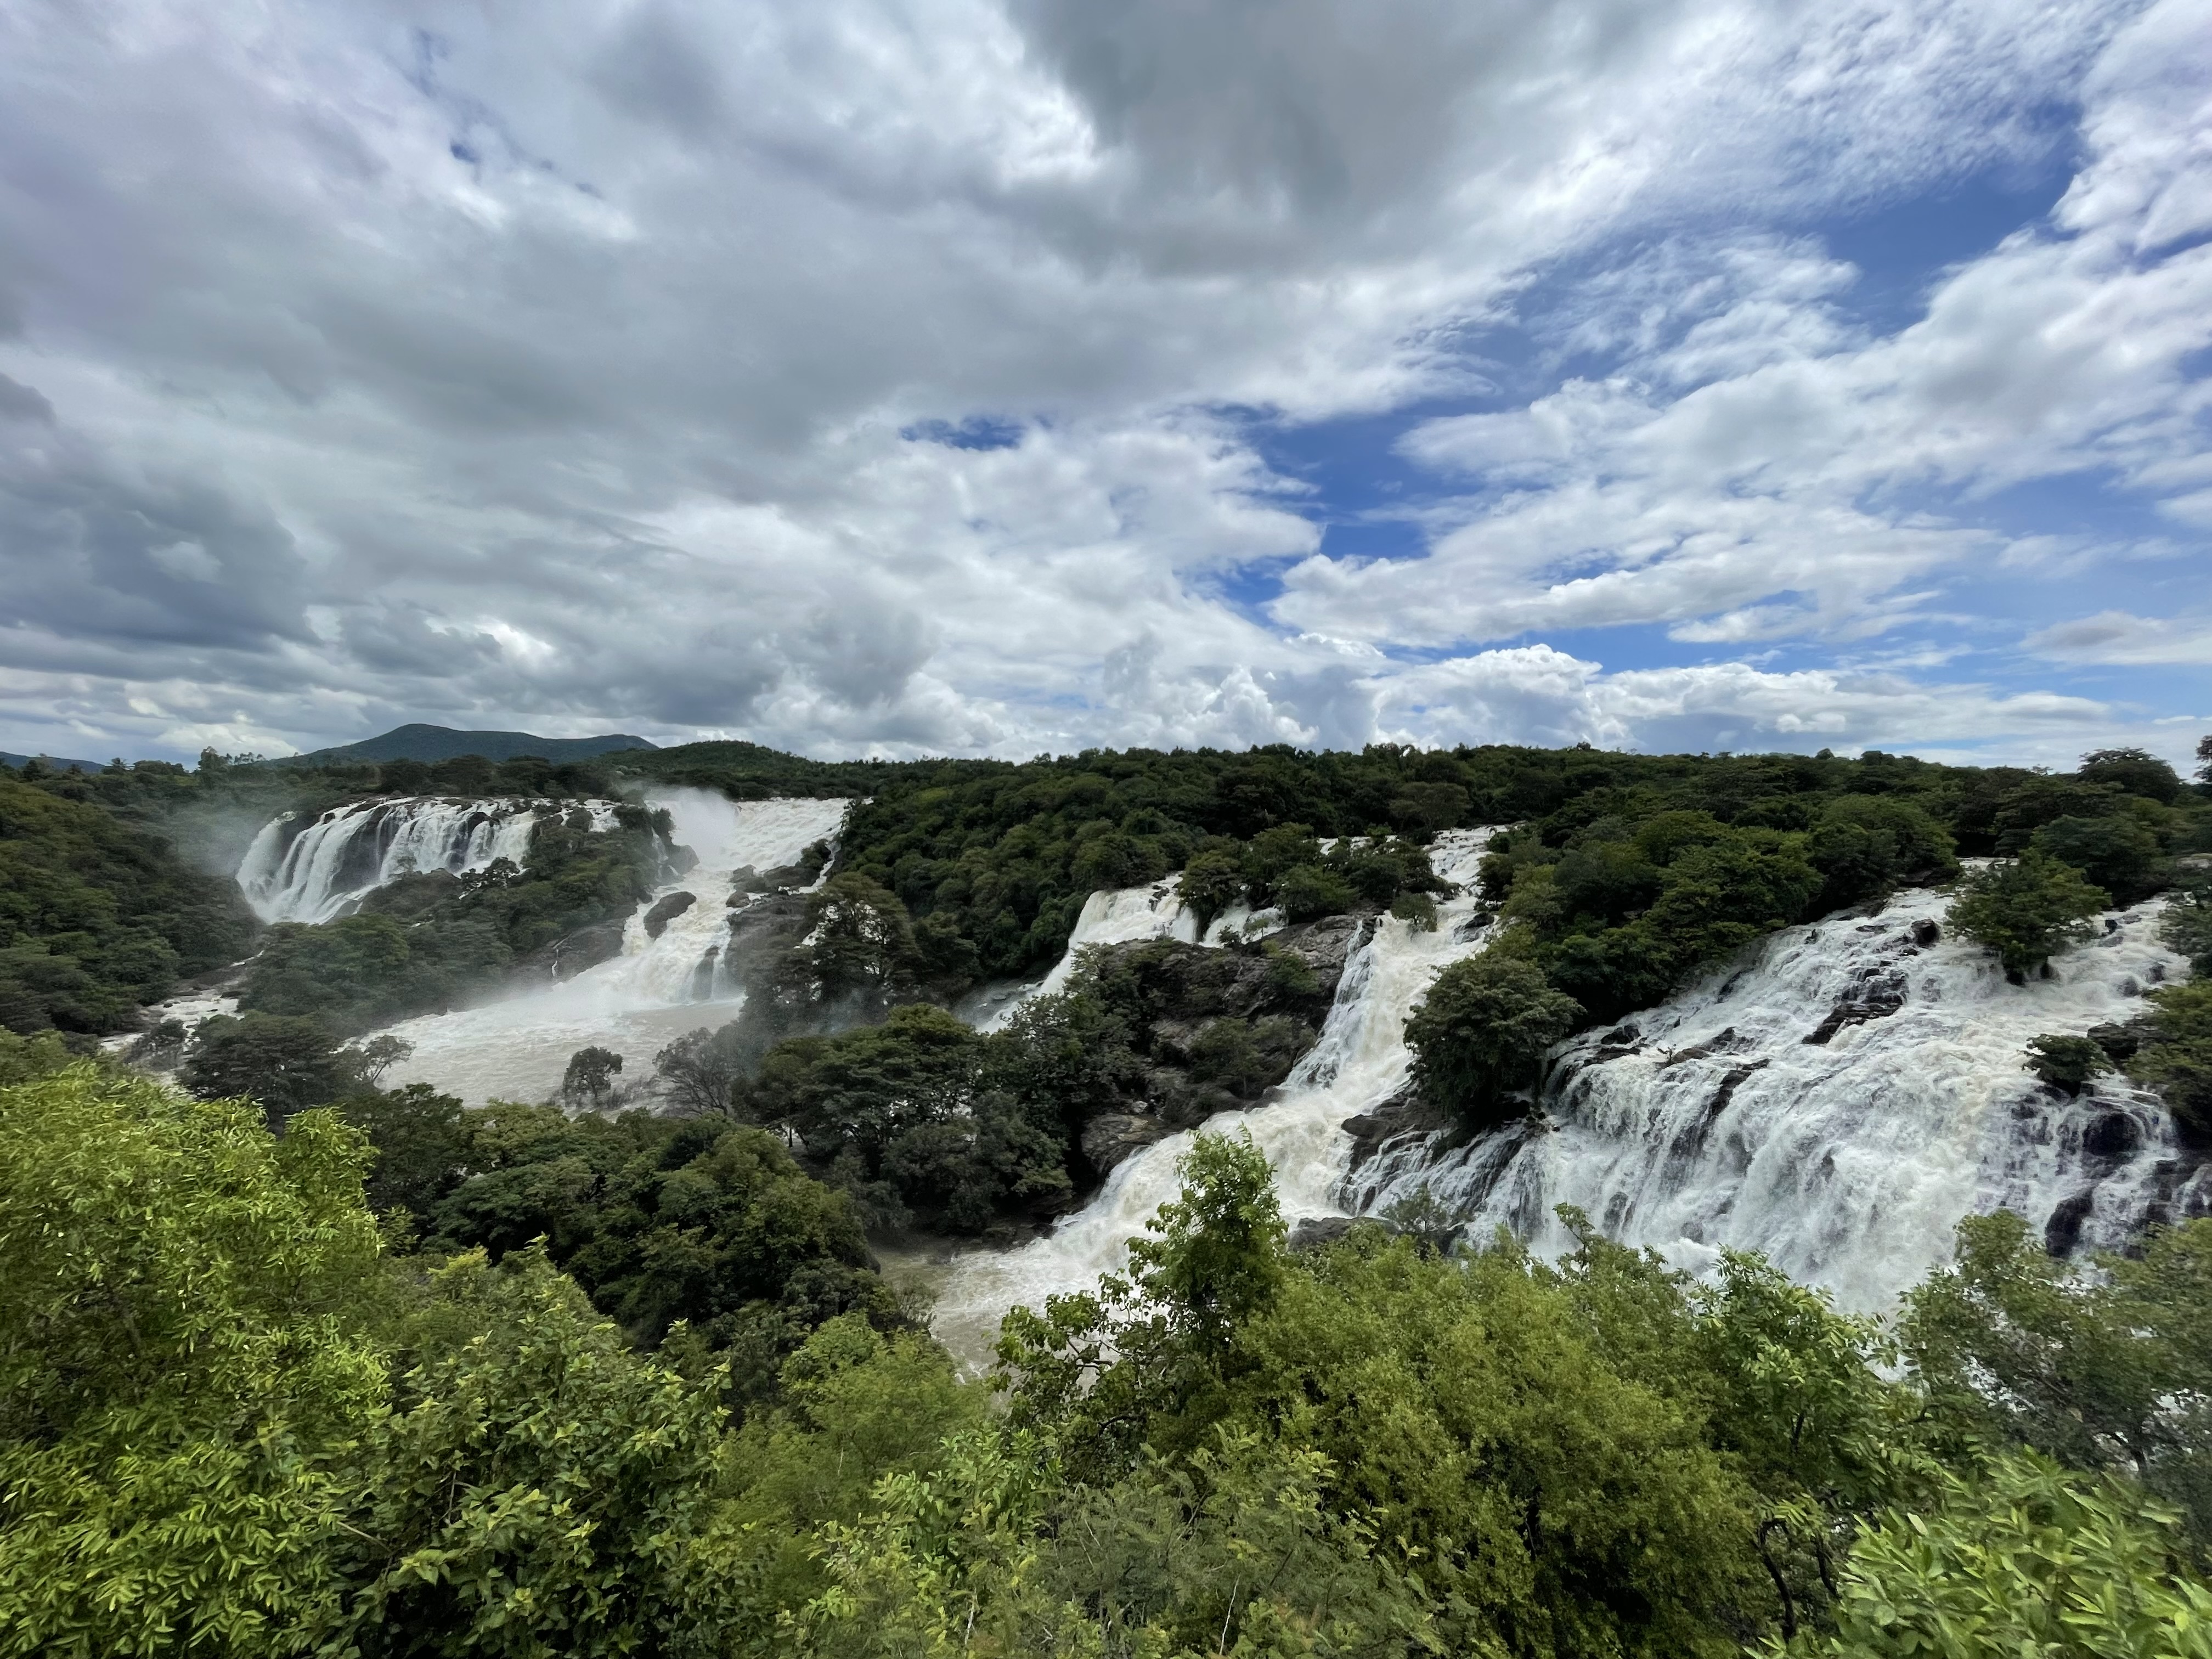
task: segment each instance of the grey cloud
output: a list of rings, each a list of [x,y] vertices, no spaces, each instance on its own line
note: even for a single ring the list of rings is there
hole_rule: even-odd
[[[1703,196],[1756,221],[1782,186],[1832,196],[1989,154],[2013,105],[2061,91],[2118,11],[1911,0],[1813,15],[1784,5],[1519,0],[1487,9],[1417,0],[1072,5],[1065,0],[548,6],[439,10],[434,59],[395,48],[427,15],[397,0],[272,15],[234,1],[123,0],[119,13],[41,12],[0,73],[0,245],[23,325],[0,354],[55,414],[11,427],[0,519],[19,719],[74,672],[99,687],[71,717],[184,745],[212,731],[314,739],[402,712],[736,732],[822,750],[933,746],[1016,753],[1109,741],[1365,741],[1414,671],[1284,635],[1211,597],[1243,566],[1311,552],[1316,532],[1237,429],[1193,411],[1236,404],[1310,416],[1383,408],[1466,375],[1460,335],[1565,251],[1633,234],[1667,204]],[[1713,521],[1660,490],[1567,492],[1480,547],[1446,534],[1433,569],[1384,579],[1317,563],[1292,585],[1316,632],[1423,645],[1494,597],[1498,626],[1729,614],[1753,620],[1773,538],[1852,568],[1835,589],[1856,604],[1956,550],[1876,518]],[[1819,260],[1769,244],[1734,253],[1713,301],[1615,349],[1652,354],[1651,386],[1719,384],[1818,350]],[[1622,456],[1646,473],[1772,433],[1747,399],[1635,451],[1667,397],[1531,411],[1546,432],[1492,434],[1546,485]],[[1492,669],[1436,706],[1438,732],[1581,730],[1557,703]],[[1615,582],[1559,556],[1622,528],[1686,552]],[[988,454],[898,441],[902,426],[1010,418],[1024,441]]]
[[[0,374],[0,419],[35,422],[51,425],[55,419],[52,404],[34,388],[22,384],[3,374]]]

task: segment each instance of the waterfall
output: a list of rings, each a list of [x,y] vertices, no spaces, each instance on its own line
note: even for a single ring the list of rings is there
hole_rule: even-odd
[[[1085,947],[1164,938],[1188,943],[1199,942],[1194,919],[1176,896],[1180,876],[1171,876],[1142,886],[1094,891],[1085,901],[1063,954],[1043,979],[995,1000],[976,1029],[988,1032],[1001,1030],[1019,1006],[1034,996],[1051,994],[1064,989],[1080,951]],[[1219,946],[1227,930],[1235,927],[1255,937],[1282,926],[1281,912],[1271,908],[1256,914],[1239,904],[1210,922],[1203,944]]]
[[[1273,1165],[1284,1212],[1293,1219],[1343,1213],[1335,1191],[1349,1161],[1350,1141],[1340,1122],[1403,1088],[1410,1062],[1402,1038],[1405,1018],[1445,964],[1483,948],[1471,886],[1490,829],[1442,834],[1431,849],[1431,864],[1445,880],[1468,884],[1471,891],[1439,905],[1437,929],[1419,933],[1407,921],[1379,917],[1346,963],[1323,1032],[1283,1085],[1255,1108],[1219,1114],[1204,1127],[1216,1133],[1249,1128]],[[1119,1164],[1088,1206],[1042,1238],[1013,1251],[973,1253],[958,1259],[938,1296],[932,1330],[970,1363],[987,1353],[1004,1312],[1016,1304],[1041,1307],[1046,1296],[1090,1288],[1125,1260],[1127,1243],[1176,1190],[1176,1162],[1191,1146],[1192,1132],[1165,1138]]]
[[[1794,1277],[1831,1288],[1847,1306],[1877,1311],[1948,1257],[1954,1224],[1964,1215],[2006,1206],[2021,1214],[2057,1249],[2122,1245],[2148,1221],[2202,1206],[2205,1181],[2175,1143],[2171,1119],[2155,1098],[2109,1075],[2071,1099],[2039,1083],[2022,1064],[2025,1042],[2039,1034],[2076,1034],[2142,1012],[2142,992],[2186,966],[2156,941],[2157,903],[2103,917],[2100,937],[2053,960],[2051,977],[2012,986],[1982,948],[1938,934],[1948,899],[1922,890],[1901,894],[1874,915],[1840,916],[1771,936],[1748,958],[1612,1030],[1577,1037],[1559,1051],[1539,1123],[1443,1152],[1434,1138],[1403,1142],[1351,1177],[1338,1194],[1348,1209],[1366,1213],[1423,1189],[1479,1234],[1502,1224],[1548,1253],[1567,1245],[1553,1206],[1576,1205],[1610,1237],[1656,1249],[1691,1271],[1711,1267],[1723,1248],[1759,1250]]]
[[[625,924],[621,953],[567,980],[479,1006],[406,1020],[389,1029],[416,1048],[412,1058],[391,1073],[393,1083],[423,1081],[476,1103],[492,1098],[544,1099],[556,1091],[569,1054],[585,1046],[605,1047],[624,1055],[626,1083],[650,1074],[653,1055],[677,1036],[702,1025],[718,1025],[735,1018],[743,1000],[720,972],[736,871],[747,865],[761,872],[796,865],[807,845],[836,836],[852,803],[843,799],[783,799],[733,804],[715,792],[671,787],[650,793],[646,803],[671,812],[673,844],[694,853],[697,862],[640,903]],[[683,891],[696,902],[667,921],[656,937],[647,931],[644,918],[659,900]]]
[[[616,804],[601,800],[572,804],[544,800],[399,797],[352,802],[331,809],[302,826],[292,812],[274,818],[258,832],[238,868],[236,880],[250,905],[264,922],[322,923],[351,913],[368,893],[408,873],[442,871],[457,875],[485,868],[501,857],[522,864],[538,823],[545,817],[584,811],[594,832],[612,828]]]
[[[1249,1129],[1271,1160],[1286,1218],[1370,1214],[1424,1194],[1478,1237],[1501,1224],[1550,1255],[1569,1246],[1553,1206],[1577,1205],[1609,1236],[1658,1249],[1686,1270],[1709,1268],[1724,1247],[1759,1249],[1797,1278],[1832,1289],[1846,1306],[1877,1310],[1944,1260],[1960,1218],[2002,1206],[2017,1209],[2060,1247],[2118,1245],[2150,1220],[2212,1209],[2212,1175],[2177,1148],[2169,1116],[2154,1098],[2109,1076],[2069,1100],[2038,1083],[2021,1063],[2027,1039],[2133,1018],[2144,991],[2185,966],[2155,940],[2156,903],[2100,918],[2101,936],[2055,960],[2051,977],[2012,987],[1984,950],[1939,935],[1948,898],[1923,890],[1902,894],[1874,915],[1844,915],[1775,934],[1741,960],[1613,1029],[1574,1038],[1556,1052],[1539,1118],[1455,1149],[1442,1132],[1404,1135],[1355,1172],[1345,1121],[1401,1096],[1410,1072],[1403,1022],[1444,964],[1481,950],[1489,936],[1468,896],[1442,903],[1433,933],[1383,917],[1347,964],[1322,1037],[1286,1082],[1256,1108],[1216,1116],[1209,1131]],[[1176,1190],[1175,1164],[1191,1142],[1186,1132],[1122,1162],[1085,1208],[1025,1247],[959,1257],[939,1291],[933,1328],[971,1365],[986,1357],[1005,1310],[1089,1286],[1124,1263],[1127,1242]],[[1440,875],[1471,884],[1488,830],[1441,836],[1433,857]]]

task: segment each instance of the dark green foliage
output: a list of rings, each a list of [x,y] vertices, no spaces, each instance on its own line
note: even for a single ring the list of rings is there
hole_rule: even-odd
[[[2190,872],[2170,898],[2166,911],[2161,921],[2161,937],[2168,947],[2190,958],[2191,971],[2200,977],[2212,977],[2212,873],[2199,870]]]
[[[2036,1036],[2027,1044],[2029,1067],[2041,1081],[2073,1095],[2095,1076],[2113,1071],[2114,1065],[2101,1046],[2086,1036]]]
[[[2085,880],[2076,869],[2032,847],[2015,860],[2000,860],[1965,878],[1948,915],[1950,927],[1994,951],[2008,975],[2018,977],[2043,965],[2053,954],[2089,936],[2087,919],[2109,905],[2110,895]]]
[[[1951,836],[1923,810],[1910,802],[1886,797],[1844,796],[1829,803],[1820,812],[1808,836],[1808,856],[1825,880],[1816,904],[1823,912],[1883,896],[1899,887],[1947,881],[1958,874]]]
[[[1292,922],[1310,921],[1350,909],[1356,896],[1349,884],[1334,872],[1319,864],[1303,864],[1292,868],[1272,884],[1271,900],[1280,907]]]
[[[1245,879],[1242,859],[1233,843],[1228,846],[1211,847],[1199,852],[1186,864],[1176,889],[1184,907],[1191,912],[1199,935],[1202,939],[1216,918],[1243,896]]]
[[[2171,765],[2140,749],[2100,750],[2084,756],[2075,775],[2083,783],[2113,787],[2129,793],[2165,805],[2175,802],[2183,789],[2181,781]]]
[[[902,1207],[957,1231],[980,1231],[1000,1215],[1056,1208],[1072,1195],[1060,1101],[1048,1091],[1093,1059],[1082,1034],[1091,1025],[1081,1010],[1039,1011],[1014,1034],[986,1039],[941,1009],[916,1004],[893,1011],[884,1024],[832,1036],[790,1039],[770,1052],[757,1079],[740,1091],[741,1108],[762,1121],[787,1125],[803,1138],[810,1158],[880,1207],[869,1188],[884,1182]],[[1033,1044],[1038,1052],[1014,1056],[1008,1050]]]
[[[126,1030],[137,1005],[167,996],[180,975],[204,971],[245,954],[255,927],[234,885],[188,867],[166,840],[123,823],[92,805],[24,784],[0,768],[0,1026],[24,1033],[52,1028],[91,1034]]]
[[[442,1012],[496,981],[512,963],[513,954],[489,923],[471,918],[404,924],[388,915],[362,914],[315,926],[281,923],[270,928],[240,992],[241,1007],[268,1015],[317,1017],[358,1030],[425,1012]]]
[[[1956,1262],[1909,1294],[1901,1333],[1905,1351],[1938,1415],[1955,1436],[2021,1443],[2080,1468],[2126,1472],[2183,1510],[2199,1557],[2212,1555],[2212,1221],[2154,1232],[2139,1260],[2106,1260],[2087,1273],[2051,1259],[2018,1215],[2002,1212],[1960,1223]]]
[[[2157,1088],[2185,1138],[2200,1146],[2212,1143],[2212,981],[2201,978],[2158,988],[2149,993],[2150,1012],[2142,1024],[2140,1045],[2125,1065],[2130,1076]]]
[[[416,1231],[428,1224],[439,1201],[465,1178],[471,1152],[467,1113],[461,1101],[418,1082],[392,1091],[349,1095],[336,1103],[337,1113],[365,1135],[374,1154],[364,1183],[366,1201],[380,1215],[395,1209],[407,1212]]]
[[[738,1045],[735,1024],[714,1030],[700,1029],[686,1034],[655,1054],[655,1073],[665,1091],[672,1111],[680,1115],[707,1116],[733,1115],[735,1109],[733,1094],[746,1072]]]
[[[1707,812],[1669,809],[1634,823],[1610,815],[1566,834],[1563,851],[1546,846],[1540,832],[1512,836],[1483,861],[1482,890],[1504,898],[1504,916],[1525,928],[1534,956],[1555,988],[1580,1001],[1590,1019],[1608,1020],[1664,997],[1694,972],[1814,910],[1825,878],[1808,859],[1806,836],[1764,828],[1735,828]],[[1893,823],[1872,838],[1877,846],[1899,844]]]
[[[1414,1085],[1425,1097],[1478,1129],[1492,1127],[1513,1115],[1512,1094],[1537,1082],[1545,1051],[1569,1034],[1583,1011],[1579,1003],[1552,988],[1539,968],[1526,960],[1487,952],[1453,963],[1444,969],[1407,1021],[1405,1040],[1412,1053]]]
[[[204,1099],[249,1097],[259,1103],[274,1122],[309,1107],[328,1103],[351,1091],[359,1081],[358,1069],[325,1026],[317,1018],[257,1013],[207,1018],[196,1028],[179,1077],[185,1085]]]
[[[808,902],[810,943],[803,948],[801,960],[814,984],[830,999],[886,992],[915,968],[917,958],[916,941],[907,909],[897,896],[865,876],[848,872],[832,877]]]
[[[598,1046],[587,1046],[572,1054],[564,1069],[561,1091],[562,1100],[573,1107],[597,1110],[611,1103],[624,1060],[620,1053]]]
[[[2106,891],[2113,906],[2130,906],[2159,890],[2166,882],[2160,836],[2141,819],[2128,813],[2117,812],[2094,817],[2060,817],[2036,830],[2030,843],[2033,848],[2081,872],[2093,884]]]
[[[755,1128],[672,1121],[632,1111],[615,1119],[566,1117],[558,1109],[502,1103],[464,1114],[459,1159],[443,1173],[432,1173],[431,1146],[450,1145],[448,1128],[423,1117],[406,1153],[419,1193],[445,1189],[427,1212],[426,1249],[484,1248],[495,1261],[538,1243],[635,1341],[657,1345],[677,1321],[689,1321],[696,1340],[741,1363],[745,1386],[757,1387],[814,1324],[854,1309],[895,1319],[888,1294],[872,1272],[859,1218],[844,1195],[806,1177],[776,1137]]]

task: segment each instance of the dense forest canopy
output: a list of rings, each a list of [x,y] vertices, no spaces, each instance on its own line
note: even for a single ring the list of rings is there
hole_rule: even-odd
[[[1595,1235],[1550,1265],[1502,1238],[1447,1255],[1370,1225],[1314,1251],[1289,1250],[1265,1162],[1248,1143],[1201,1136],[1124,1276],[1009,1319],[989,1384],[968,1383],[868,1269],[847,1200],[814,1186],[758,1131],[458,1107],[422,1091],[295,1115],[277,1137],[252,1102],[205,1101],[70,1056],[53,1038],[0,1041],[0,1655],[1491,1655],[1530,1659],[1716,1655],[2202,1656],[2207,1650],[2212,1516],[2212,1222],[2190,1223],[2092,1275],[2051,1261],[2009,1216],[1968,1223],[1958,1257],[1886,1322],[1847,1316],[1746,1255],[1701,1285]],[[374,1159],[364,1128],[420,1153],[404,1170]]]
[[[1696,1283],[1566,1215],[1577,1246],[1558,1262],[1400,1219],[1294,1250],[1256,1149],[1201,1133],[1125,1273],[1008,1318],[988,1382],[964,1381],[872,1255],[872,1229],[1012,1237],[1072,1204],[1134,1146],[1261,1097],[1315,1041],[1352,951],[1380,915],[1437,927],[1436,835],[1492,827],[1475,895],[1493,943],[1444,970],[1408,1025],[1415,1087],[1479,1133],[1522,1109],[1559,1036],[1650,1002],[1767,931],[1927,883],[1960,883],[1949,923],[2023,979],[2073,945],[2094,911],[2166,893],[2164,934],[2200,975],[2212,966],[2212,799],[2143,755],[2098,754],[2067,776],[1866,757],[1643,757],[1519,749],[1090,755],[1025,763],[814,763],[734,744],[567,762],[459,760],[313,769],[224,763],[0,777],[10,939],[0,967],[0,1654],[1485,1655],[1553,1659],[1689,1655],[2212,1656],[2212,1221],[2155,1231],[2124,1260],[2055,1261],[2017,1216],[1969,1218],[1954,1259],[1886,1320],[1847,1316],[1747,1255]],[[579,1050],[559,1101],[470,1107],[428,1085],[381,1086],[403,1044],[366,1032],[635,911],[664,872],[667,823],[634,806],[606,831],[550,813],[521,864],[469,878],[404,876],[336,923],[257,929],[205,849],[280,812],[408,792],[600,800],[653,783],[856,800],[843,837],[755,905],[745,1018],[661,1054],[654,1111],[618,1109],[620,1055]],[[2021,1063],[2062,1094],[2117,1067],[2164,1094],[2185,1135],[2212,1140],[2212,1006],[2199,977],[2151,988],[2132,1024],[2037,1039]],[[1271,908],[1280,925],[1206,949],[1162,938],[1098,950],[989,1034],[946,1012],[970,986],[1057,957],[1085,894],[1167,878],[1205,919]],[[244,1008],[179,1048],[181,1090],[75,1052],[181,978],[239,959]]]

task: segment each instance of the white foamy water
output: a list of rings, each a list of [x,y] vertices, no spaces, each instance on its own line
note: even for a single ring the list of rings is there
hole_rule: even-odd
[[[1054,994],[1065,988],[1080,951],[1088,947],[1165,938],[1186,943],[1198,943],[1195,919],[1176,895],[1180,876],[1171,876],[1144,886],[1095,891],[1085,901],[1062,956],[1041,981],[1017,989],[995,1004],[976,1028],[988,1032],[1001,1030],[1017,1010],[1032,997]],[[1253,938],[1281,927],[1281,912],[1270,909],[1255,914],[1241,903],[1228,909],[1210,923],[1203,944],[1218,947],[1227,929],[1237,928]]]
[[[560,983],[479,1006],[410,1019],[388,1029],[416,1048],[412,1058],[392,1072],[387,1084],[426,1081],[474,1103],[491,1098],[542,1099],[556,1091],[570,1055],[586,1045],[611,1048],[624,1056],[623,1082],[650,1077],[653,1054],[683,1033],[734,1019],[744,1000],[720,971],[720,951],[727,936],[732,874],[742,866],[761,872],[797,863],[808,844],[837,835],[850,805],[847,800],[785,799],[735,804],[710,791],[672,789],[649,793],[647,804],[672,812],[675,844],[692,849],[699,864],[640,905],[626,926],[623,953]],[[655,899],[676,891],[691,892],[697,901],[652,939],[642,920]]]
[[[1204,1127],[1212,1133],[1249,1128],[1273,1165],[1284,1212],[1290,1218],[1342,1214],[1335,1191],[1348,1161],[1350,1142],[1339,1127],[1343,1120],[1394,1094],[1405,1083],[1410,1060],[1402,1041],[1404,1020],[1445,964],[1482,948],[1483,933],[1455,937],[1477,908],[1471,894],[1439,904],[1437,928],[1427,933],[1384,916],[1349,957],[1322,1036],[1279,1089],[1258,1107],[1218,1115]],[[1188,1131],[1168,1137],[1118,1164],[1090,1205],[1042,1238],[1014,1251],[973,1253],[957,1261],[938,1295],[932,1330],[957,1354],[974,1364],[987,1357],[1000,1318],[1014,1304],[1041,1307],[1048,1295],[1086,1289],[1125,1261],[1127,1243],[1177,1190],[1175,1166],[1194,1137]],[[1479,829],[1441,835],[1431,852],[1433,866],[1446,880],[1470,884],[1491,830]]]
[[[2197,1202],[2167,1114],[2154,1097],[2109,1076],[2073,1101],[2040,1085],[2021,1063],[2027,1040],[2129,1019],[2143,1012],[2142,991],[2186,972],[2185,961],[2157,943],[2155,903],[2110,916],[2114,930],[2053,960],[2053,978],[2011,986],[1987,952],[1961,939],[1916,947],[1913,924],[1942,921],[1948,898],[1923,891],[1902,893],[1874,917],[1835,918],[1771,936],[1745,963],[1630,1019],[1641,1046],[1593,1032],[1565,1045],[1546,1100],[1547,1128],[1501,1134],[1438,1158],[1427,1147],[1404,1147],[1362,1170],[1344,1199],[1364,1213],[1423,1188],[1480,1232],[1502,1224],[1549,1253],[1568,1245],[1553,1206],[1577,1206],[1611,1238],[1656,1248],[1686,1269],[1710,1267],[1723,1247],[1759,1250],[1794,1277],[1832,1289],[1846,1306],[1878,1311],[1948,1257],[1954,1224],[1965,1215],[2007,1206],[2041,1231],[2064,1208],[2085,1246],[2121,1244],[2166,1206]],[[1871,997],[1896,1011],[1808,1043],[1838,1003]]]
[[[580,811],[587,814],[593,831],[613,826],[616,803],[600,800],[571,803],[504,798],[478,799],[423,796],[356,801],[332,808],[301,828],[290,812],[271,820],[257,836],[241,862],[235,878],[249,904],[264,922],[322,923],[351,913],[366,895],[407,873],[444,871],[456,875],[486,868],[501,857],[522,864],[539,820]]]
[[[2145,989],[2186,968],[2155,939],[2155,904],[2112,915],[2112,931],[2056,960],[2053,978],[2011,987],[1986,951],[1958,940],[1915,945],[1913,923],[1942,921],[1945,896],[1911,891],[1869,917],[1838,918],[1775,934],[1741,963],[1632,1018],[1639,1047],[1599,1031],[1563,1044],[1545,1098],[1544,1127],[1510,1129],[1452,1151],[1443,1136],[1409,1138],[1352,1176],[1343,1121],[1396,1095],[1408,1078],[1404,1020],[1444,964],[1484,948],[1466,896],[1441,906],[1439,930],[1421,935],[1385,917],[1348,964],[1322,1040],[1272,1099],[1205,1126],[1216,1132],[1249,1128],[1271,1160],[1287,1218],[1374,1213],[1423,1191],[1478,1236],[1502,1225],[1551,1255],[1571,1246],[1553,1206],[1579,1206],[1613,1238],[1656,1248],[1686,1269],[1709,1268],[1724,1246],[1760,1250],[1796,1278],[1832,1289],[1847,1307],[1879,1310],[1948,1257],[1954,1224],[1966,1214],[2011,1206],[2039,1228],[2073,1217],[2081,1247],[2119,1244],[2160,1215],[2200,1212],[2212,1203],[2212,1178],[2177,1149],[2169,1117],[2154,1098],[2110,1076],[2069,1101],[2039,1085],[2021,1064],[2026,1041],[2135,1017]],[[934,1329],[963,1359],[982,1362],[1006,1308],[1088,1287],[1126,1262],[1126,1243],[1176,1190],[1175,1164],[1192,1139],[1183,1133],[1122,1163],[1085,1208],[1028,1247],[962,1258],[940,1291]],[[1435,855],[1440,874],[1470,883],[1487,830],[1456,834]],[[1808,1043],[1841,1000],[1895,1010]]]

